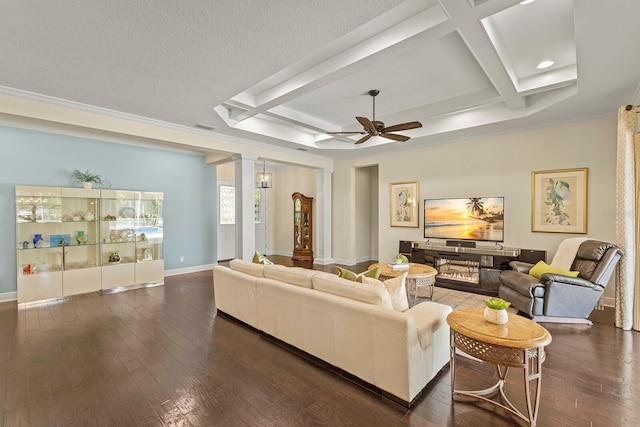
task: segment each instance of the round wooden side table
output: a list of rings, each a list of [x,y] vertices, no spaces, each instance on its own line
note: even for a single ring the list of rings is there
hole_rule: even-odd
[[[395,270],[386,263],[376,263],[369,266],[369,269],[381,267],[381,276],[393,278],[394,277],[398,277],[406,271],[408,272],[407,279],[407,284],[414,288],[413,297],[413,305],[416,302],[418,294],[418,289],[421,287],[428,286],[429,294],[428,300],[432,300],[435,281],[435,277],[438,271],[434,268],[425,264],[413,263],[408,264],[409,268],[402,270],[403,269]],[[406,286],[409,294],[409,290],[409,286]]]
[[[458,397],[471,398],[486,402],[501,408],[532,426],[536,425],[541,389],[542,364],[545,359],[545,348],[552,340],[550,333],[544,328],[531,320],[508,312],[508,322],[502,326],[487,322],[484,318],[482,308],[467,308],[454,311],[448,315],[447,322],[450,327],[450,353],[451,391],[452,399]],[[455,367],[456,349],[470,356],[496,365],[498,383],[486,389],[472,391],[455,389],[456,371]],[[505,393],[505,380],[510,367],[524,368],[524,385],[526,405],[526,416],[510,402]],[[504,403],[489,398],[497,395],[500,397]],[[532,383],[536,389],[532,396]]]

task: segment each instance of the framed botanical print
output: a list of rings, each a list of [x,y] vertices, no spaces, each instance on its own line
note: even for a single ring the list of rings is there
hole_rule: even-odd
[[[571,169],[552,170],[532,172],[532,232],[572,233],[587,234],[587,210],[588,168]]]
[[[403,182],[390,183],[390,222],[392,227],[410,227],[419,228],[418,199],[420,195],[418,181],[407,181]]]

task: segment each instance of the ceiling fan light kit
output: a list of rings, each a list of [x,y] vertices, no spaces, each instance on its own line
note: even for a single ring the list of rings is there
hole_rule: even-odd
[[[410,137],[394,133],[393,132],[408,130],[422,127],[421,123],[417,121],[409,122],[385,127],[385,124],[381,121],[375,120],[375,98],[381,91],[374,89],[367,92],[372,97],[373,105],[373,109],[372,120],[365,117],[356,116],[356,120],[363,126],[363,131],[355,132],[328,132],[328,134],[333,135],[361,134],[366,135],[354,143],[356,144],[360,144],[365,142],[374,136],[380,136],[394,141],[401,142],[408,141]]]

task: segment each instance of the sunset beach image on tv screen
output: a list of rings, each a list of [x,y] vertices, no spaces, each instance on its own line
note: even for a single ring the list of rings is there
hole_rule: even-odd
[[[504,238],[504,197],[480,197],[474,198],[426,199],[424,203],[424,230],[425,238],[457,239],[502,242]]]

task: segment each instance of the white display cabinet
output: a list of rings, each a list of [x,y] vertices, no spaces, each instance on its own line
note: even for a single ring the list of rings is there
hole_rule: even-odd
[[[16,186],[16,223],[18,302],[22,303],[138,284],[156,283],[164,281],[162,204],[163,193],[91,189]]]
[[[16,187],[16,230],[17,252],[17,280],[18,302],[25,302],[62,296],[62,249],[56,246],[52,248],[46,238],[52,234],[56,234],[61,222],[62,210],[61,190],[57,188],[37,187]]]
[[[97,236],[98,230],[96,215],[99,208],[100,190],[71,189],[18,186],[16,190],[16,215],[18,298],[19,303],[93,291],[100,289],[100,267]]]
[[[136,193],[132,191],[112,190],[102,190],[101,209],[101,234],[102,288],[107,289],[128,286],[135,284],[136,241],[135,227],[136,205]]]
[[[163,193],[153,192],[137,192],[136,197],[137,206],[136,213],[135,231],[136,237],[136,264],[135,275],[137,284],[162,282],[164,278],[163,241]]]
[[[61,234],[65,239],[58,238],[50,239],[50,245],[61,244],[64,239],[62,248],[63,264],[63,296],[67,296],[101,290],[101,263],[99,257],[99,225],[98,217],[100,206],[100,189],[61,188],[62,199]]]

